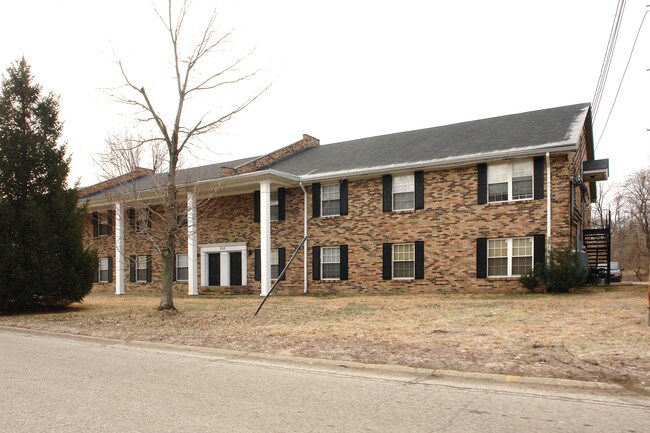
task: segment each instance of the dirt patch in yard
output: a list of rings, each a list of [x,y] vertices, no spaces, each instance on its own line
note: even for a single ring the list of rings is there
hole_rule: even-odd
[[[562,295],[536,294],[506,295],[416,295],[339,297],[335,296],[271,297],[255,319],[252,315],[262,299],[256,296],[196,297],[180,296],[176,298],[177,313],[155,311],[159,299],[153,295],[130,294],[119,296],[98,293],[89,295],[83,304],[74,305],[62,312],[25,315],[0,316],[0,325],[126,340],[153,341],[256,352],[382,364],[393,364],[427,368],[615,382],[635,388],[650,386],[650,330],[645,323],[647,295],[646,286],[618,286],[607,289],[589,288],[578,293]]]

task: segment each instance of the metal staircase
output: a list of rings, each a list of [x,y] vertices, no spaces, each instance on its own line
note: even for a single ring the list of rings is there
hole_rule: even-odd
[[[609,221],[609,217],[605,222],[604,228],[598,228],[584,229],[583,234],[584,247],[588,258],[589,281],[595,284],[598,283],[599,278],[603,278],[606,285],[610,284],[611,241],[611,235]],[[598,263],[602,264],[606,262],[606,272],[604,269],[598,270]]]

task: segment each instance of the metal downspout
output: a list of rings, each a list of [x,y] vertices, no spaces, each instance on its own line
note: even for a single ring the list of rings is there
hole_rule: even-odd
[[[546,172],[547,180],[547,231],[546,238],[547,236],[546,249],[547,255],[546,253],[547,263],[550,258],[551,242],[551,176],[550,157],[550,153],[546,151],[546,162],[547,174]]]
[[[303,284],[303,288],[305,295],[308,291],[308,256],[307,258],[308,250],[308,239],[307,241],[308,233],[308,213],[307,215],[308,207],[308,200],[307,193],[301,180],[300,186],[304,194],[304,236],[305,240],[303,248]]]

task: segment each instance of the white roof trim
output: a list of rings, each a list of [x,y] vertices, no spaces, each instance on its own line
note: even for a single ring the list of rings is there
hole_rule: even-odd
[[[312,182],[329,179],[353,176],[360,176],[393,172],[408,169],[437,168],[445,168],[469,165],[487,161],[508,158],[516,158],[538,156],[543,151],[547,151],[551,148],[555,153],[576,150],[575,140],[567,140],[560,142],[510,149],[459,156],[413,162],[386,165],[328,172],[312,174],[307,174],[300,176],[301,181]]]

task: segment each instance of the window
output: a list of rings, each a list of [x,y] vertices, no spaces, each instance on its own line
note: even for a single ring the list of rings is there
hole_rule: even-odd
[[[393,269],[392,278],[397,279],[403,278],[406,279],[413,279],[415,276],[415,246],[412,242],[408,244],[394,244],[392,247],[392,271]]]
[[[340,215],[340,189],[339,184],[334,184],[330,185],[321,185],[321,196],[322,216],[336,216]]]
[[[92,213],[93,231],[93,237],[108,236],[112,234],[113,214],[110,210],[105,213],[95,212]]]
[[[98,273],[98,282],[105,283],[109,282],[109,276],[110,270],[109,259],[110,258],[106,257],[104,258],[100,258],[99,260]]]
[[[328,279],[340,279],[340,247],[322,247],[321,250],[321,278],[325,280]]]
[[[526,237],[524,238],[496,239],[488,239],[488,277],[509,276],[520,276],[533,268],[533,237]]]
[[[526,161],[509,164],[492,165],[488,166],[488,202],[495,202],[513,200],[521,200],[533,198],[533,165],[532,161]]]
[[[188,281],[188,256],[185,254],[176,254],[176,281]]]
[[[135,223],[136,231],[143,232],[147,230],[150,226],[150,217],[148,209],[138,209],[136,212],[136,221]]]
[[[278,221],[279,217],[279,206],[278,191],[274,191],[270,193],[270,217],[271,221]]]
[[[147,282],[147,256],[136,256],[136,282]]]
[[[405,175],[403,176],[393,176],[392,181],[392,196],[393,210],[408,210],[415,209],[415,184],[413,175]]]
[[[277,279],[281,270],[279,267],[279,250],[277,249],[271,249],[271,279],[273,280]]]
[[[128,211],[129,223],[131,230],[137,233],[142,233],[147,231],[151,226],[151,211],[149,207],[137,209],[131,208]]]

